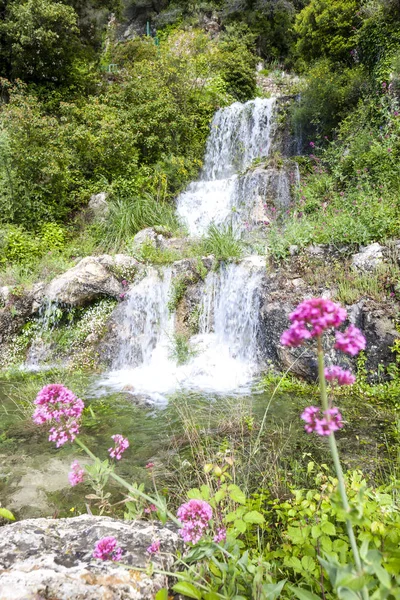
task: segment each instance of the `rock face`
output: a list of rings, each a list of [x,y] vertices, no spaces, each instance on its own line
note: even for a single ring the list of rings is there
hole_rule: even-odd
[[[352,259],[352,263],[355,268],[360,271],[367,272],[371,272],[375,270],[383,261],[383,247],[378,243],[374,243],[367,246],[361,248],[360,252],[354,255]]]
[[[162,554],[152,559],[157,569],[170,570],[174,561],[173,556],[180,545],[177,530],[145,521],[127,522],[105,517],[83,515],[69,519],[30,519],[1,527],[2,545],[0,553],[0,600],[42,600],[46,599],[61,600],[152,600],[159,589],[167,586],[166,576],[159,574],[150,576],[136,568],[145,569],[150,560],[146,550],[153,541],[160,540]],[[111,561],[102,561],[91,557],[97,539],[114,536],[123,550],[122,562],[128,569]]]
[[[122,291],[121,286],[115,273],[120,269],[122,274],[123,269],[127,269],[128,263],[130,267],[134,268],[137,263],[133,258],[125,257],[127,260],[122,260],[123,255],[119,255],[119,260],[107,255],[103,255],[98,257],[87,257],[81,260],[77,265],[53,280],[46,288],[44,292],[45,297],[52,301],[72,306],[81,306],[86,304],[103,295],[117,298]]]

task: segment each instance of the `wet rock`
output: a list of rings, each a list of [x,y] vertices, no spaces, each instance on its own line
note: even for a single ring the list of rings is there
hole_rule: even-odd
[[[109,205],[107,201],[107,196],[106,192],[102,192],[91,196],[88,205],[88,214],[91,219],[96,222],[105,222],[109,214]]]
[[[136,569],[144,569],[150,561],[146,549],[154,540],[160,540],[162,554],[151,559],[158,569],[170,570],[174,561],[173,557],[180,545],[178,533],[174,528],[144,521],[121,521],[107,517],[83,515],[69,519],[36,519],[26,520],[2,527],[2,547],[0,555],[0,600],[37,600],[44,597],[65,600],[81,598],[87,600],[152,600],[159,589],[169,585],[165,575],[158,574],[150,575]],[[101,537],[114,536],[123,550],[123,563],[128,569],[109,561],[101,561],[92,557],[94,545]]]
[[[352,263],[355,268],[360,271],[369,272],[376,270],[379,265],[383,263],[383,247],[378,243],[374,243],[367,246],[361,248],[360,252],[352,256]]]

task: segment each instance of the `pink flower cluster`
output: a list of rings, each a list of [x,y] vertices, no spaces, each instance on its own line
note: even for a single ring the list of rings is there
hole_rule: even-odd
[[[282,345],[293,346],[298,346],[302,344],[304,340],[320,335],[328,328],[337,327],[346,319],[347,313],[344,308],[328,299],[318,298],[311,298],[313,299],[303,301],[289,317],[292,324],[288,330],[284,331],[281,337],[281,341]]]
[[[84,407],[83,401],[75,396],[73,392],[61,384],[51,384],[43,387],[37,396],[34,402],[36,406],[33,416],[33,421],[37,424],[42,424],[46,422],[54,422],[58,423],[49,430],[49,441],[55,441],[57,448],[69,441],[73,441],[79,432],[79,418],[81,417]]]
[[[191,542],[195,544],[200,540],[204,533],[204,531],[208,526],[209,522],[212,518],[212,508],[208,503],[202,500],[193,499],[188,502],[180,506],[177,512],[177,515],[183,526],[180,533],[184,541],[187,543]]]
[[[147,548],[147,552],[150,554],[157,554],[160,550],[160,540],[156,540]]]
[[[215,543],[219,543],[225,541],[226,539],[226,528],[223,526],[222,526],[218,528],[216,533],[214,537],[214,541]]]
[[[290,316],[291,325],[289,329],[283,332],[280,340],[282,345],[295,347],[299,346],[306,340],[320,335],[327,329],[332,328],[336,328],[344,322],[347,317],[347,313],[344,308],[328,299],[318,298],[311,298],[313,299],[302,301]],[[353,325],[349,325],[349,327],[343,332],[336,331],[336,339],[335,348],[353,356],[357,354],[366,347],[366,342],[365,338],[359,329]]]
[[[75,486],[82,482],[84,479],[85,472],[84,470],[80,465],[76,459],[72,464],[71,466],[71,470],[68,475],[68,478],[71,486]]]
[[[109,448],[108,451],[111,458],[115,458],[116,460],[120,460],[124,451],[129,447],[129,443],[128,439],[119,434],[111,436],[115,443],[114,448]]]
[[[120,561],[122,554],[122,549],[118,545],[116,538],[112,537],[104,537],[96,542],[94,551],[93,552],[93,557],[101,560],[105,560]]]
[[[349,325],[349,327],[343,332],[336,332],[336,339],[335,348],[340,350],[352,356],[357,355],[360,351],[365,349],[366,345],[366,339],[358,328],[353,325]]]
[[[339,385],[350,385],[354,384],[356,379],[354,375],[349,371],[345,370],[338,366],[332,366],[325,369],[324,374],[325,372],[325,379],[328,381],[335,382]]]
[[[150,506],[145,508],[144,511],[146,514],[150,514],[157,511],[157,507],[153,504],[150,504]]]
[[[305,429],[307,433],[315,432],[320,435],[327,436],[343,427],[343,422],[341,414],[336,406],[323,412],[323,417],[320,419],[320,407],[308,406],[304,411],[300,417],[306,422]]]

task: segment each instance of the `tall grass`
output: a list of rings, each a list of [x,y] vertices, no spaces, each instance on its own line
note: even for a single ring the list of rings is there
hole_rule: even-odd
[[[242,243],[235,233],[232,225],[222,226],[218,227],[214,224],[211,224],[205,237],[201,245],[202,254],[213,254],[218,261],[222,261],[232,259],[238,259],[242,257],[243,253],[243,248]]]
[[[161,227],[175,233],[179,228],[179,222],[173,206],[164,201],[157,200],[152,196],[147,194],[142,197],[130,198],[117,198],[110,202],[110,210],[107,222],[104,241],[105,247],[109,250],[117,250],[123,248],[127,242],[139,231],[148,227]]]

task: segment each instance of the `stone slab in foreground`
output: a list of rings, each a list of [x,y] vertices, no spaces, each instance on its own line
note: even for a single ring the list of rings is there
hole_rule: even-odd
[[[161,543],[161,554],[153,559],[155,566],[169,571],[174,561],[173,555],[181,543],[176,530],[146,521],[121,521],[107,517],[83,516],[67,519],[31,519],[0,527],[1,544],[0,549],[0,600],[130,600],[153,599],[156,592],[168,584],[165,575],[156,574],[151,577],[134,568],[145,567],[150,563],[146,549],[154,540],[159,539]],[[91,557],[96,540],[107,536],[115,536],[124,552],[122,562],[130,568],[125,568],[110,561],[101,561]]]

